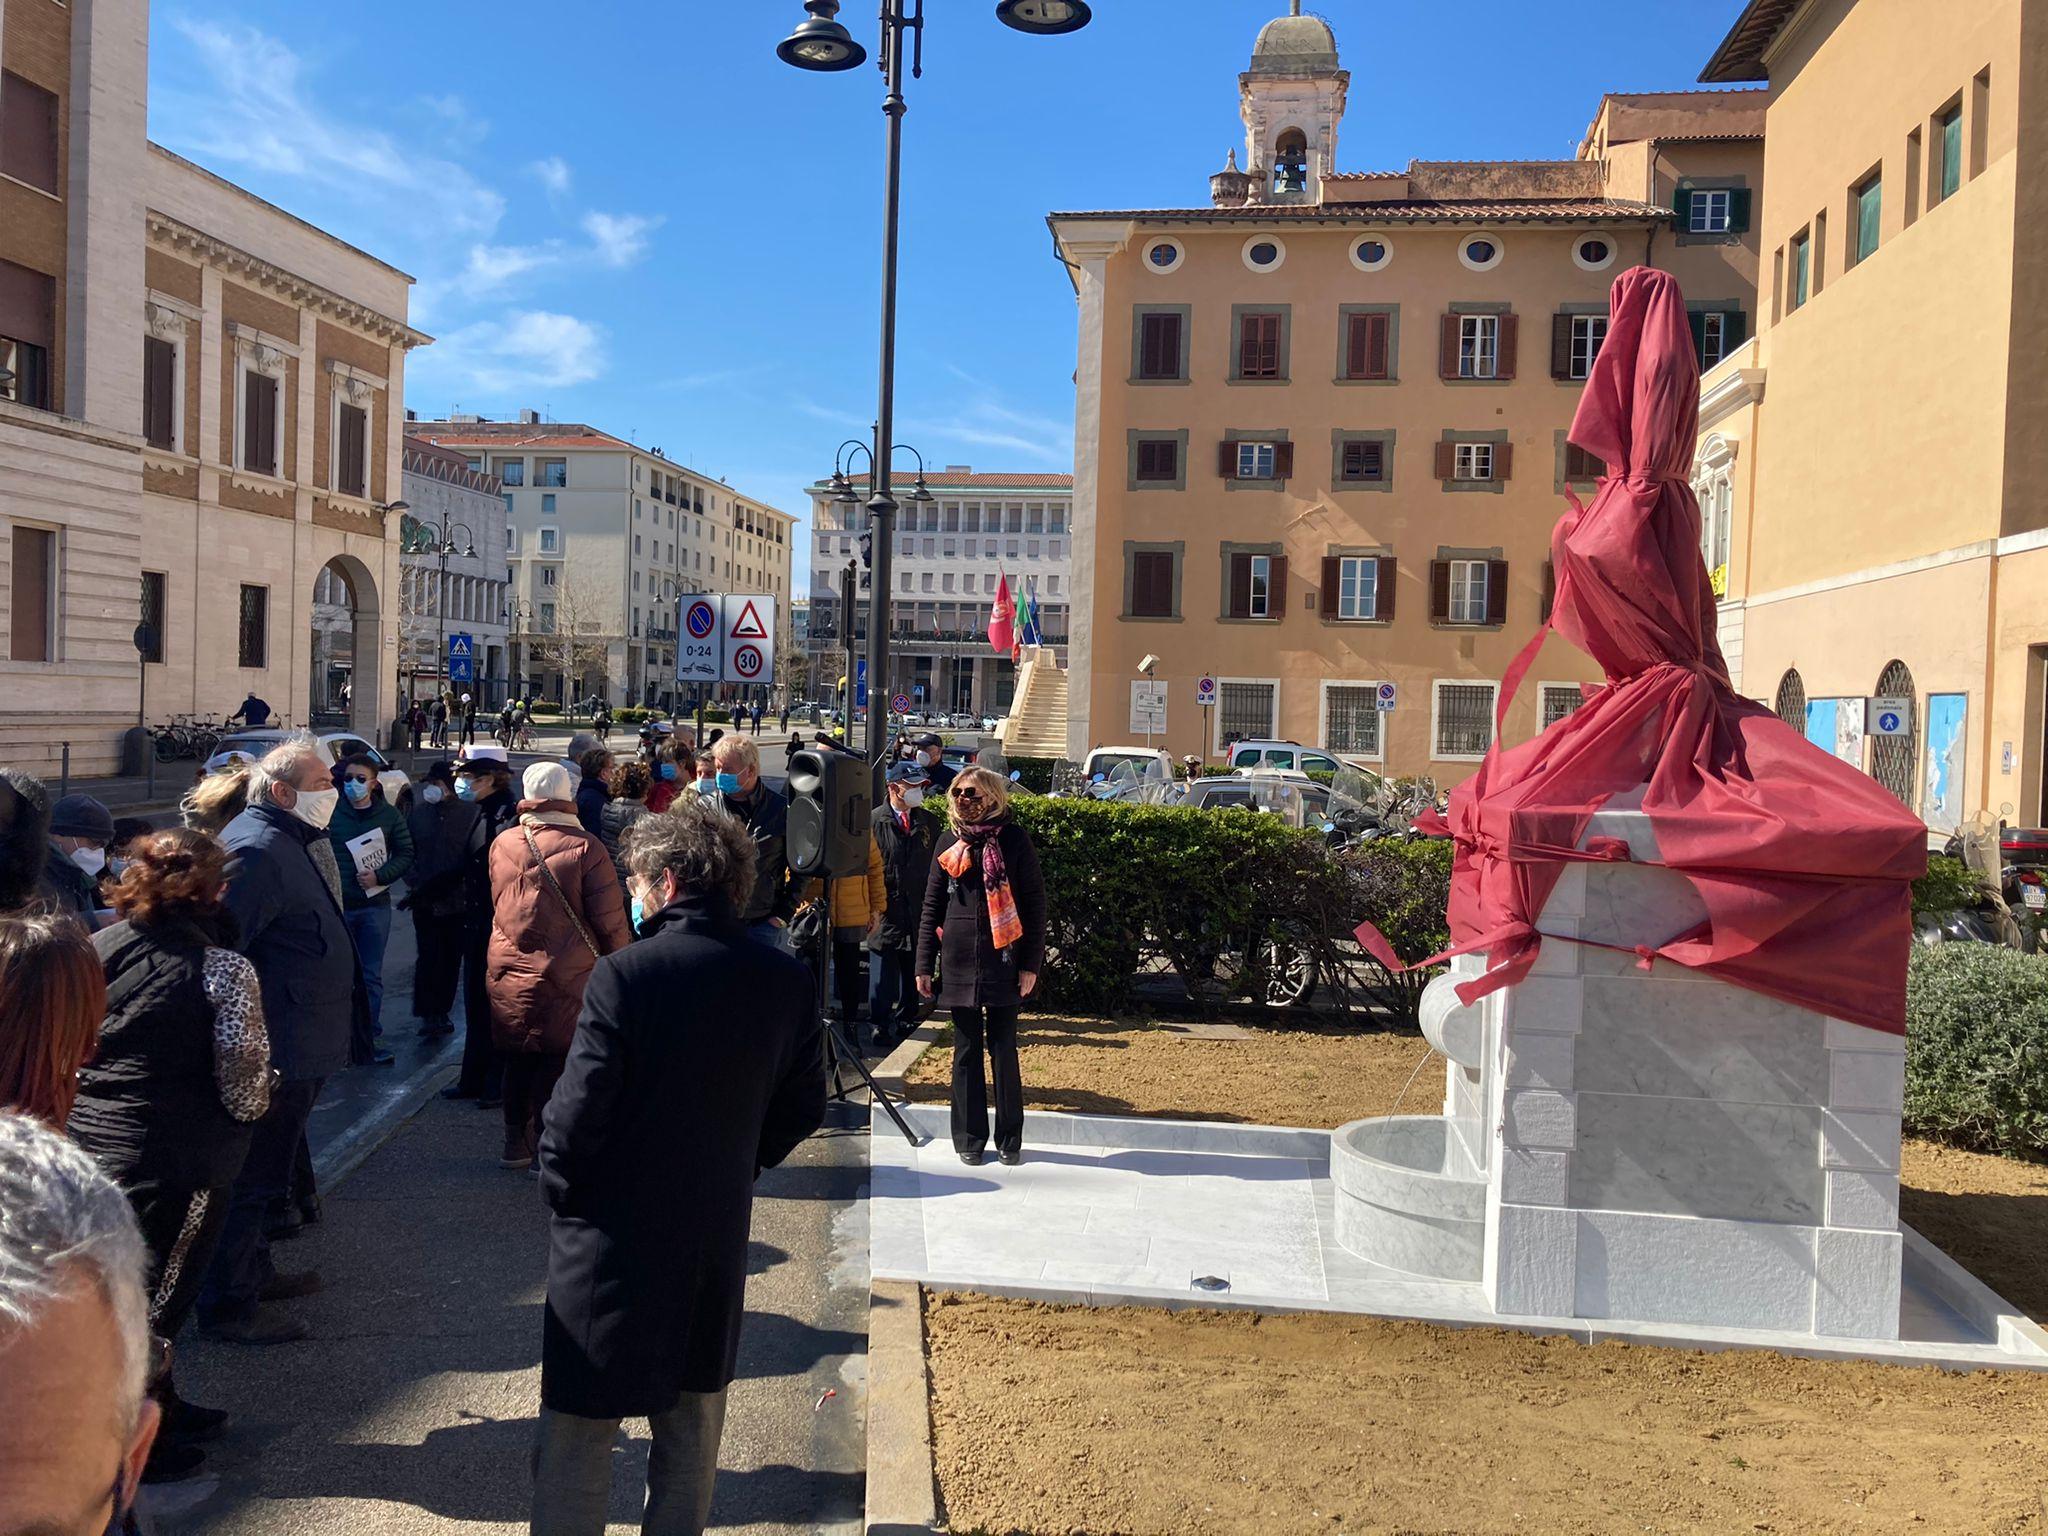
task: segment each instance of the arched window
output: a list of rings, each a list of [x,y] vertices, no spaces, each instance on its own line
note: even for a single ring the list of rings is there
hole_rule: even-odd
[[[1902,661],[1893,659],[1882,670],[1875,692],[1878,696],[1905,700],[1904,719],[1906,730],[1902,735],[1872,735],[1871,774],[1906,805],[1912,805],[1916,776],[1918,740],[1918,709],[1912,673]],[[1875,721],[1869,721],[1866,728],[1875,726]]]
[[[1781,679],[1776,696],[1775,711],[1781,720],[1798,732],[1804,733],[1806,698],[1802,680],[1796,669],[1788,669]]]
[[[1272,190],[1279,194],[1305,192],[1307,188],[1307,148],[1305,136],[1300,129],[1289,129],[1281,134],[1276,144]]]

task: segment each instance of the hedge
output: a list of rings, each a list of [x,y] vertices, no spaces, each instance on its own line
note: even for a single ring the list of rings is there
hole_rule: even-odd
[[[1909,1129],[1971,1149],[2039,1159],[2048,1154],[2048,959],[1995,945],[1950,943],[1914,947],[1908,973],[1905,1121]]]

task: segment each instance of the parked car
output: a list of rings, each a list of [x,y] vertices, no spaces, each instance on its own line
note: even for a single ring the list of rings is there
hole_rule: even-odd
[[[376,766],[379,780],[388,801],[402,811],[410,810],[413,796],[409,777],[371,744],[349,731],[313,732],[315,742],[324,762],[330,769],[342,758],[360,753],[368,757]],[[243,751],[259,759],[291,734],[276,728],[261,728],[236,732],[219,740],[217,752]]]
[[[1227,761],[1232,770],[1265,769],[1334,775],[1345,765],[1336,754],[1303,746],[1297,742],[1273,740],[1250,740],[1233,743]]]
[[[942,760],[955,771],[977,763],[979,756],[977,748],[961,745],[946,745],[941,748]]]
[[[1156,776],[1171,782],[1174,776],[1174,766],[1171,756],[1166,751],[1142,746],[1098,746],[1089,752],[1081,767],[1083,782],[1092,784],[1099,778],[1106,782],[1124,763],[1131,763],[1139,775],[1151,775],[1156,767]]]
[[[986,734],[994,734],[1001,723],[998,718],[990,715],[984,715],[980,721],[980,728]]]

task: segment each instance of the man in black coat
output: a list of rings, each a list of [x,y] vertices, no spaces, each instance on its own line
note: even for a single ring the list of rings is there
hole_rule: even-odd
[[[931,781],[926,767],[908,759],[891,765],[886,780],[887,803],[872,812],[871,830],[882,859],[887,897],[885,915],[867,942],[872,955],[869,970],[869,1015],[877,1048],[884,1051],[911,1033],[920,1012],[913,982],[914,950],[939,824],[919,811]]]
[[[753,1185],[759,1171],[779,1162],[822,1122],[826,1087],[820,1024],[810,973],[795,957],[751,940],[739,918],[754,878],[756,851],[741,822],[693,796],[684,796],[663,816],[641,818],[624,838],[629,892],[642,916],[639,941],[600,960],[590,978],[566,1067],[546,1110],[538,1161],[543,1195],[552,1213],[532,1531],[539,1536],[595,1536],[606,1528],[612,1442],[623,1417],[649,1417],[653,1439],[644,1530],[700,1533],[708,1514],[726,1400],[739,1348]]]

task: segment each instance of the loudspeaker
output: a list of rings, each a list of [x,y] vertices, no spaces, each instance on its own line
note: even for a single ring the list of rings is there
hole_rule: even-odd
[[[867,867],[872,788],[869,767],[864,757],[819,750],[799,751],[791,760],[787,781],[788,803],[786,845],[787,866],[796,875],[838,877],[863,874]]]

